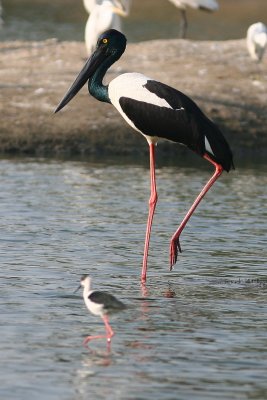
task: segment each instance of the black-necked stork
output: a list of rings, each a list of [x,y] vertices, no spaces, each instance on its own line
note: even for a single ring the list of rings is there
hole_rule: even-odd
[[[196,9],[199,9],[205,11],[214,11],[218,10],[219,6],[216,0],[168,0],[172,3],[178,8],[180,9],[181,15],[181,35],[180,33],[181,38],[185,38],[188,24],[187,21],[186,12],[186,8],[189,7]]]
[[[99,37],[96,49],[88,60],[72,85],[54,112],[59,111],[74,97],[87,81],[90,94],[100,101],[113,104],[118,111],[130,126],[142,134],[146,139],[149,145],[150,151],[151,193],[149,201],[149,213],[148,217],[141,277],[142,282],[146,281],[148,251],[153,217],[157,201],[157,197],[155,170],[155,145],[161,138],[185,145],[199,155],[214,165],[215,171],[190,208],[177,230],[172,236],[170,246],[170,270],[176,262],[178,253],[181,252],[179,237],[190,217],[201,200],[224,170],[229,171],[233,166],[233,160],[232,153],[228,144],[220,130],[199,108],[191,99],[181,92],[169,86],[138,73],[125,73],[112,80],[107,86],[102,83],[105,73],[110,66],[121,57],[126,47],[126,39],[123,34],[115,30],[109,30]]]
[[[77,288],[75,292],[79,290],[83,286],[83,296],[85,304],[88,310],[93,314],[101,317],[105,325],[106,333],[105,335],[88,336],[84,339],[83,344],[86,347],[89,341],[94,339],[107,338],[108,349],[111,342],[111,338],[115,335],[109,323],[108,315],[112,313],[124,310],[126,306],[114,296],[108,292],[92,290],[91,287],[91,278],[87,275],[83,275],[81,278],[79,287]]]

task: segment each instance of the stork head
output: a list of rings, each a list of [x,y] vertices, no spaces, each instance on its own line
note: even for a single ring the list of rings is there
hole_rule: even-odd
[[[57,107],[55,113],[61,110],[80,90],[85,84],[101,67],[104,72],[115,62],[119,59],[125,50],[126,46],[126,37],[120,32],[114,29],[110,29],[99,36],[95,50],[86,62],[84,66],[71,86]]]

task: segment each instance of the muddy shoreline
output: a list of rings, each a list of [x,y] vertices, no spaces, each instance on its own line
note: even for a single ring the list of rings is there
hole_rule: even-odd
[[[111,105],[98,102],[88,95],[87,88],[83,88],[80,94],[63,110],[57,114],[52,113],[81,68],[85,59],[84,43],[78,42],[60,42],[51,40],[34,42],[16,41],[0,43],[0,82],[1,92],[0,154],[10,154],[40,156],[63,156],[122,155],[141,156],[147,153],[147,146],[143,137],[131,129]],[[248,56],[244,40],[219,41],[221,42],[178,40],[160,40],[129,44],[124,55],[113,67],[107,75],[107,82],[118,74],[128,71],[137,71],[164,82],[184,92],[194,99],[204,112],[218,124],[224,133],[237,157],[256,155],[260,157],[267,155],[267,61],[266,54],[262,64],[256,64]],[[188,153],[187,149],[164,142],[158,146],[158,154],[170,156]]]

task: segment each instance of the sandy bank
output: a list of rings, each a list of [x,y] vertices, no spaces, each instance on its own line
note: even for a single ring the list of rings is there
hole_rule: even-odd
[[[100,103],[88,96],[87,87],[61,112],[54,116],[53,111],[84,63],[85,50],[82,42],[59,42],[53,40],[38,42],[0,42],[0,82],[1,92],[0,153],[18,153],[40,155],[80,154],[85,155],[94,154],[102,151],[115,154],[141,154],[147,151],[146,141],[128,126],[111,105]],[[248,56],[244,40],[237,40],[221,42],[197,42],[186,40],[163,40],[129,44],[123,57],[113,67],[107,76],[107,81],[120,73],[128,71],[138,71],[173,86],[191,96],[201,107],[221,128],[231,145],[236,155],[254,152],[263,154],[267,152],[267,58],[260,64],[255,64]],[[158,147],[159,152],[177,153],[185,150],[167,143]]]

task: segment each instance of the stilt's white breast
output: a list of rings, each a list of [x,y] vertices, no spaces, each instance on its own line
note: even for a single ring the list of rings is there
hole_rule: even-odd
[[[93,291],[85,291],[83,294],[85,304],[88,309],[92,314],[100,316],[103,314],[103,305],[98,303],[93,302],[88,298],[91,293],[93,293]]]
[[[166,100],[159,97],[154,93],[145,88],[147,81],[152,79],[138,73],[126,73],[119,76],[110,82],[109,87],[109,97],[111,102],[114,106],[119,112],[129,125],[142,134],[143,134],[134,124],[123,111],[120,105],[119,101],[121,97],[125,97],[150,104],[158,105],[156,106],[171,108],[169,104],[166,101]],[[149,142],[150,138],[144,135]],[[151,138],[152,142],[157,138]]]

